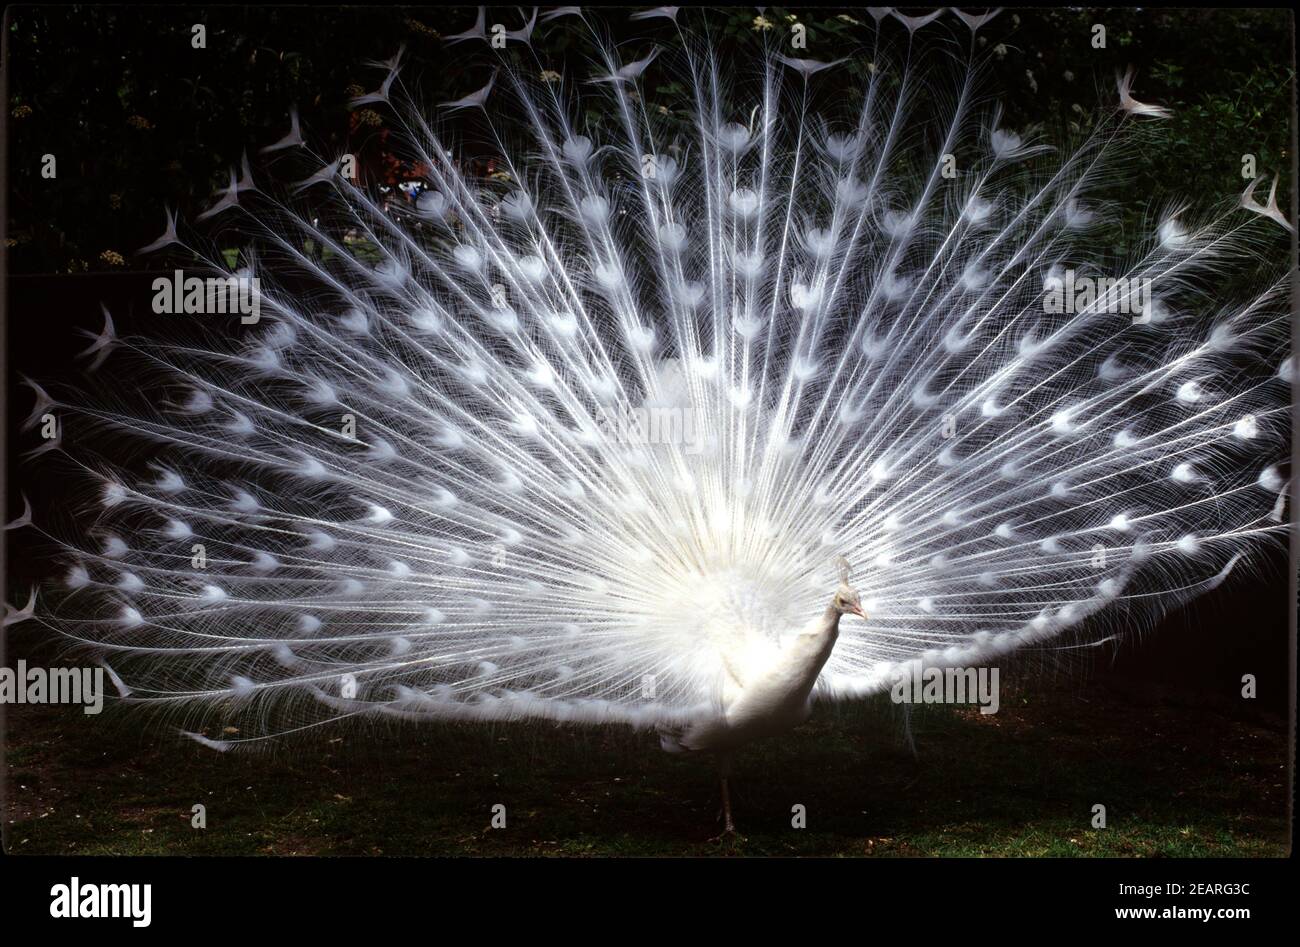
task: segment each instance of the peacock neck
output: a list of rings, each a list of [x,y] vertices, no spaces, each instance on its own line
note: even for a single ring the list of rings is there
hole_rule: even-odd
[[[838,637],[841,612],[833,606],[828,607],[823,616],[814,623],[814,627],[811,631],[818,641],[818,670],[828,659]]]
[[[833,638],[838,635],[838,627],[842,613],[832,604],[826,610],[819,623],[820,630]]]

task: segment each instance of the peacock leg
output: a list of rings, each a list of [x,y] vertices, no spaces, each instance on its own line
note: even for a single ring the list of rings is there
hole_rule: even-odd
[[[719,752],[717,759],[723,807],[724,829],[717,839],[736,835],[731,809],[731,802],[728,782],[732,764],[732,755],[730,751]]]

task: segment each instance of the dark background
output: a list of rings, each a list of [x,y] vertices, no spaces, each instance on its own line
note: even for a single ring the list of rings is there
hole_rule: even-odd
[[[438,36],[470,28],[476,8],[287,7],[17,7],[6,10],[8,100],[6,104],[9,271],[13,274],[111,272],[157,265],[132,253],[162,232],[164,204],[193,221],[245,152],[277,140],[287,131],[289,106],[297,105],[308,140],[320,154],[358,153],[364,181],[395,183],[401,174],[386,157],[387,117],[378,110],[347,108],[348,97],[374,88],[381,73],[365,64],[406,48],[403,78],[428,104],[456,98],[483,84],[498,54],[477,41],[446,46]],[[1240,157],[1256,154],[1260,175],[1282,172],[1281,207],[1290,207],[1291,17],[1285,10],[1007,10],[979,31],[987,57],[985,87],[996,91],[1010,129],[1043,122],[1051,136],[1088,126],[1098,108],[1115,102],[1114,73],[1131,65],[1138,69],[1135,97],[1173,108],[1171,120],[1147,124],[1156,129],[1113,189],[1125,206],[1104,237],[1115,249],[1126,246],[1146,211],[1172,198],[1207,203],[1236,197],[1242,189]],[[862,8],[765,8],[769,29],[756,28],[757,8],[711,10],[706,17],[723,63],[787,34],[791,17],[808,27],[808,57],[849,60],[818,82],[856,88],[868,70],[871,18]],[[537,26],[532,43],[544,63],[584,54],[570,17]],[[601,18],[631,55],[642,55],[651,38],[671,33],[667,20],[633,21],[613,10]],[[687,120],[687,90],[662,62],[650,64],[642,85],[646,95]],[[960,37],[966,29],[947,13],[917,37]],[[525,19],[519,8],[492,8],[487,19],[515,30]],[[57,154],[61,174],[53,181],[40,178],[40,156]],[[191,26],[206,24],[207,49],[191,48]],[[1091,26],[1107,27],[1107,49],[1091,48]],[[695,27],[707,14],[691,10],[680,15]],[[899,23],[886,23],[888,35],[901,35]],[[524,55],[513,42],[507,55]]]

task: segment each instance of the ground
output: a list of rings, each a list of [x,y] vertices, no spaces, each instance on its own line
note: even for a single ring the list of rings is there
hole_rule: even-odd
[[[651,734],[528,726],[408,728],[382,732],[346,731],[272,755],[214,752],[118,715],[91,718],[70,707],[8,706],[5,842],[10,853],[402,855],[1281,856],[1288,852],[1286,727],[1281,720],[1257,713],[1244,720],[1211,706],[1098,684],[1004,696],[999,714],[983,716],[973,709],[921,708],[912,716],[918,757],[904,743],[899,713],[886,699],[846,709],[820,707],[808,725],[741,755],[732,780],[740,838],[718,843],[718,791],[709,759],[664,755]],[[193,805],[206,806],[207,828],[191,828]],[[1092,828],[1094,805],[1105,805],[1106,828]],[[505,828],[492,828],[492,807],[505,805]],[[794,828],[794,806],[804,806],[806,828]]]

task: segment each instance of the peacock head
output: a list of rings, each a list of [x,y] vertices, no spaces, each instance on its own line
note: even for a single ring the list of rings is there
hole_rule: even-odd
[[[839,573],[840,585],[836,592],[831,606],[841,615],[846,614],[853,614],[865,620],[869,618],[862,606],[859,592],[850,586],[850,568],[847,559],[840,555],[836,560],[836,565]]]

